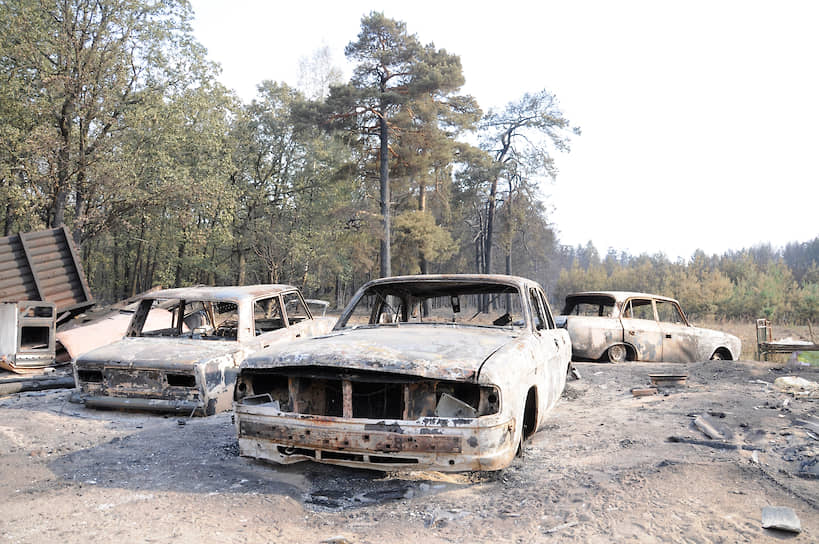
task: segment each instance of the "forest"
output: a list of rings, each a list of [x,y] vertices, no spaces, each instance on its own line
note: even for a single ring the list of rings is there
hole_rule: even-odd
[[[211,63],[190,30],[193,14],[187,0],[0,0],[0,222],[4,236],[66,224],[79,248],[92,293],[101,301],[117,301],[158,285],[289,283],[341,307],[365,280],[386,275],[429,273],[505,273],[533,278],[545,286],[557,311],[566,292],[593,289],[644,290],[677,297],[692,315],[743,319],[763,317],[797,323],[815,322],[819,311],[819,238],[776,248],[765,245],[709,256],[697,251],[690,259],[672,262],[664,254],[632,256],[610,248],[602,257],[592,245],[573,247],[561,244],[538,187],[558,177],[554,159],[582,135],[547,89],[532,89],[510,97],[505,108],[484,111],[473,97],[461,92],[465,82],[459,55],[423,43],[402,23],[375,11],[362,17],[359,35],[352,37],[344,52],[354,69],[346,81],[325,47],[302,61],[298,87],[270,80],[260,81],[255,99],[246,104],[218,81],[219,66]]]

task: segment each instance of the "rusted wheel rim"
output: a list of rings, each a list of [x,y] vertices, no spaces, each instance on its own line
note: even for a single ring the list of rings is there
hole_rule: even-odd
[[[613,363],[619,363],[625,361],[626,357],[626,348],[622,345],[615,345],[608,348],[607,352],[608,360]]]

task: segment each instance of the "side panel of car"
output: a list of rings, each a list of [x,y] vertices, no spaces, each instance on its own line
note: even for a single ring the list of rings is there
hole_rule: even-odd
[[[663,335],[663,343],[662,360],[668,362],[684,363],[692,361],[701,360],[697,355],[698,349],[698,338],[694,330],[689,326],[676,323],[671,323],[660,321],[658,324]]]
[[[635,352],[635,360],[652,361],[663,361],[663,333],[656,319],[653,302],[651,299],[631,298],[624,303],[621,319],[625,343],[631,345]]]
[[[536,325],[534,337],[540,346],[541,352],[538,359],[545,361],[545,375],[547,379],[539,394],[538,427],[542,425],[546,413],[558,400],[565,386],[568,367],[571,357],[571,345],[567,332],[563,329],[557,329],[549,306],[545,296],[541,289],[531,289],[531,305],[533,313],[537,314],[538,318],[535,323],[541,322],[542,326],[538,329]]]
[[[618,318],[573,316],[569,316],[567,320],[567,330],[572,339],[572,352],[575,357],[589,359],[598,359],[605,355],[606,350],[613,345],[622,343],[624,339],[623,325]]]

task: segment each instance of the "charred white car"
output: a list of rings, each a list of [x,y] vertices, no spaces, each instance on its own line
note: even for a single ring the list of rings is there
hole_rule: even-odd
[[[310,461],[384,470],[431,469],[448,471],[495,470],[508,466],[527,438],[540,428],[564,389],[572,351],[567,331],[556,328],[544,294],[539,284],[519,277],[492,275],[431,275],[384,278],[367,283],[357,292],[330,334],[265,350],[247,359],[241,366],[234,406],[241,455],[283,463]]]
[[[328,318],[313,318],[298,289],[287,285],[255,285],[238,287],[200,287],[171,289],[153,292],[143,297],[129,324],[124,339],[80,355],[75,364],[77,390],[71,399],[90,407],[146,410],[198,415],[210,415],[230,408],[239,364],[246,356],[269,346],[330,331],[333,321]]]
[[[571,339],[574,358],[584,360],[606,360],[610,362],[637,361],[661,361],[682,363],[718,359],[737,360],[741,352],[741,342],[737,337],[720,331],[694,327],[690,324],[677,301],[667,297],[643,293],[612,291],[608,292],[585,292],[568,295],[562,314],[557,318],[558,326],[568,329]]]

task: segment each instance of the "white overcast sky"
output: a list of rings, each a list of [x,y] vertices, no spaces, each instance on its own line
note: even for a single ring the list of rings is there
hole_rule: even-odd
[[[557,96],[567,117],[582,129],[569,154],[555,156],[560,170],[556,182],[544,182],[541,190],[562,243],[574,246],[591,240],[602,255],[609,247],[635,254],[664,252],[670,259],[687,258],[698,248],[711,255],[769,242],[776,247],[819,237],[819,1],[800,1],[614,1],[598,0],[473,2],[440,0],[388,1],[337,1],[193,0],[195,36],[222,67],[222,81],[248,103],[255,95],[256,85],[266,79],[297,85],[299,60],[325,45],[334,53],[336,63],[349,75],[342,48],[357,37],[362,16],[374,10],[406,23],[409,33],[461,57],[466,81],[464,91],[475,96],[483,109],[500,108],[524,94],[546,88]]]

